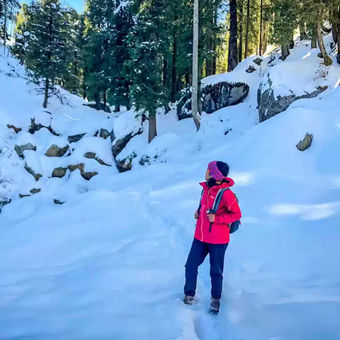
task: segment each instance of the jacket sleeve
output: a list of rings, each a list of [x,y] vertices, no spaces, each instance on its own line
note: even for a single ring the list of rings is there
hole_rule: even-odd
[[[215,218],[214,223],[223,224],[230,224],[241,219],[241,212],[239,207],[237,198],[236,198],[235,194],[230,191],[228,191],[223,195],[223,199],[221,203],[223,203],[225,210],[223,211],[226,211],[215,216]]]

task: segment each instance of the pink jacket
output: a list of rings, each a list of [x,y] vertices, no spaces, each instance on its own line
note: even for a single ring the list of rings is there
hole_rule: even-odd
[[[220,189],[230,187],[234,185],[234,181],[230,178],[228,178],[229,183],[224,183],[214,186],[209,189],[205,182],[200,183],[203,188],[203,193],[201,201],[201,207],[199,216],[196,223],[195,238],[203,242],[217,244],[229,243],[230,237],[229,229],[228,225],[241,218],[241,213],[236,196],[231,190],[228,190],[223,193],[223,196],[210,231],[209,232],[210,222],[207,216],[207,210],[212,209],[216,195]]]

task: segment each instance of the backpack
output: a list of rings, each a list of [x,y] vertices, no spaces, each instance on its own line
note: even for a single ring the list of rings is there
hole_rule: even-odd
[[[224,188],[219,190],[215,198],[214,203],[212,209],[210,209],[209,213],[214,214],[216,214],[217,211],[221,202],[223,195],[225,191],[230,190],[229,188]],[[231,233],[233,233],[238,230],[241,223],[241,221],[240,220],[232,222],[229,226],[230,232]],[[201,206],[201,202],[204,190],[202,190],[200,202],[198,210],[198,213],[200,213]],[[211,231],[212,225],[213,223],[211,221],[209,229],[210,233]],[[236,196],[237,202],[238,200]]]

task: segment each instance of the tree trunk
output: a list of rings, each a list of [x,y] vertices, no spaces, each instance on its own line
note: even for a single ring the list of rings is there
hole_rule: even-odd
[[[288,57],[290,53],[289,50],[289,46],[287,45],[282,45],[281,48],[281,59],[284,60]]]
[[[99,93],[95,93],[94,96],[94,100],[96,104],[97,109],[100,109],[100,95]]]
[[[316,29],[316,25],[314,22],[312,29],[312,33],[311,46],[312,50],[313,48],[317,48],[317,44]]]
[[[216,48],[216,41],[214,38],[213,45],[213,49],[214,53],[212,63],[212,74],[216,74],[217,57]],[[214,19],[214,27],[216,27],[218,19],[218,11],[216,7],[215,6]]]
[[[168,69],[168,62],[166,56],[163,56],[163,76],[162,83],[163,87],[166,87],[167,86],[167,82],[168,74],[167,75]]]
[[[120,106],[121,105],[115,104],[114,108],[114,112],[120,112]]]
[[[262,56],[262,43],[263,35],[262,37],[263,27],[263,0],[261,0],[260,3],[260,28],[259,45],[259,55]]]
[[[154,113],[149,115],[149,126],[148,139],[148,143],[152,143],[151,142],[156,135],[157,137],[156,122],[156,113]]]
[[[3,25],[4,33],[4,48],[6,47],[7,37],[7,0],[5,0],[4,3],[4,27]]]
[[[327,67],[328,66],[332,64],[332,60],[327,53],[324,43],[322,35],[321,25],[323,18],[323,10],[322,8],[318,10],[318,12],[316,24],[316,33],[318,44],[322,57],[324,59],[324,63]]]
[[[243,58],[243,22],[243,0],[241,2],[240,8],[239,25],[239,45],[238,58],[239,62],[241,62]]]
[[[192,73],[192,112],[193,118],[196,126],[197,132],[200,127],[200,116],[198,110],[198,88],[199,82],[198,84],[199,62],[198,57],[199,23],[199,0],[194,0],[193,35],[193,50]]]
[[[267,22],[263,22],[263,35],[262,46],[263,44],[262,48],[263,54],[265,53],[267,49],[268,37],[268,24]]]
[[[176,65],[177,61],[177,37],[174,33],[173,38],[173,45],[172,56],[171,75],[171,102],[174,103],[175,101],[177,89],[177,69]]]
[[[307,36],[306,33],[305,22],[301,21],[299,24],[300,41],[305,40]]]
[[[248,54],[248,45],[249,33],[250,9],[250,0],[247,0],[247,7],[246,20],[246,24],[245,41],[245,52],[244,57],[247,58]]]
[[[337,8],[333,10],[332,15],[331,21],[332,27],[332,37],[334,42],[337,43],[338,41],[338,26],[339,20],[338,15],[339,11],[339,7],[337,7]]]
[[[337,63],[340,64],[340,8],[338,8],[337,11],[337,18],[338,18],[336,26],[338,28],[336,29],[337,35],[337,39],[336,37],[337,43]]]
[[[229,7],[230,5],[230,32],[229,41],[228,62],[228,72],[231,71],[237,66],[238,63],[237,56],[238,58],[237,51],[237,7],[236,0],[230,0]]]
[[[45,82],[44,96],[43,107],[46,108],[47,108],[48,100],[49,85],[49,81],[48,77],[46,77]]]

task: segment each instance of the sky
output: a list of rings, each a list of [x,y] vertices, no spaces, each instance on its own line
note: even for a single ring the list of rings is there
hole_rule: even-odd
[[[84,10],[84,6],[85,0],[61,0],[61,3],[68,5],[69,5],[74,8],[79,12],[83,12]],[[22,0],[19,2],[24,3],[28,3],[31,1],[26,0]]]

